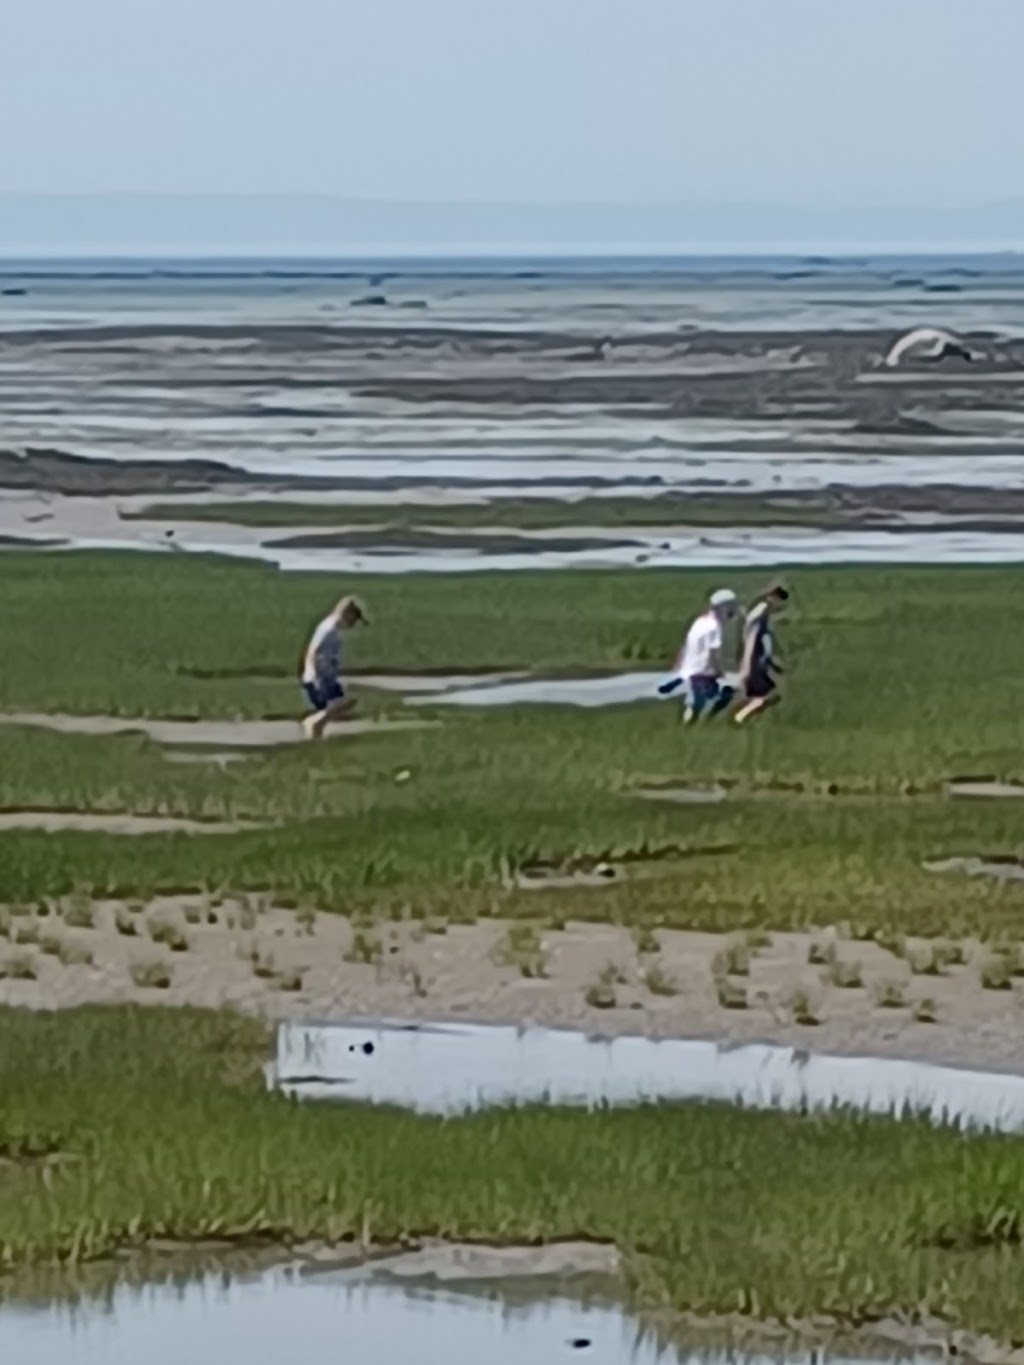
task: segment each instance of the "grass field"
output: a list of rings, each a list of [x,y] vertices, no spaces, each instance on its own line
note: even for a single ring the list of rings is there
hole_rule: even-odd
[[[1018,1140],[962,1136],[918,1123],[861,1118],[842,1113],[814,1117],[747,1112],[717,1106],[677,1105],[591,1113],[527,1108],[445,1120],[354,1107],[298,1106],[266,1093],[257,1068],[267,1045],[261,1025],[228,1015],[114,1008],[55,1015],[0,1012],[0,1268],[89,1259],[156,1237],[390,1242],[427,1236],[521,1242],[580,1237],[615,1241],[626,1254],[634,1293],[641,1304],[795,1320],[824,1312],[858,1325],[892,1312],[909,1321],[926,1314],[1010,1341],[1024,1337],[1024,1253],[1021,1246],[1024,1146]]]
[[[691,732],[677,726],[674,707],[642,704],[599,711],[538,707],[465,712],[444,707],[440,728],[267,752],[226,770],[174,764],[139,735],[99,739],[0,726],[0,807],[123,811],[265,821],[271,830],[201,838],[6,832],[0,862],[0,900],[24,900],[80,888],[129,893],[157,889],[269,888],[322,907],[369,914],[547,914],[557,905],[574,913],[723,929],[758,924],[779,928],[846,920],[861,927],[986,936],[1020,930],[1023,887],[927,874],[921,861],[953,855],[1024,853],[1017,803],[944,801],[941,783],[957,773],[1024,778],[1024,743],[1012,701],[1024,664],[1024,644],[1008,624],[1008,607],[1024,584],[1024,570],[800,570],[788,576],[796,601],[781,638],[791,665],[786,706],[749,734],[721,725]],[[195,716],[292,714],[299,700],[293,674],[306,631],[343,587],[356,586],[369,602],[376,624],[351,642],[351,663],[357,670],[519,667],[542,671],[657,668],[673,654],[683,622],[719,574],[607,572],[359,579],[342,584],[223,560],[104,554],[16,554],[0,559],[6,642],[0,662],[0,709]],[[601,892],[517,893],[503,888],[503,870],[529,859],[666,850],[678,855],[653,876]],[[731,799],[719,806],[668,807],[630,797],[632,786],[713,781],[737,784]],[[367,693],[367,708],[399,708],[397,697]],[[761,582],[748,574],[729,577],[744,592]]]

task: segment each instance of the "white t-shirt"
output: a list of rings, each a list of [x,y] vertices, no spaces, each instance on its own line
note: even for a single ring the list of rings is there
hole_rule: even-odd
[[[341,643],[339,622],[331,615],[322,620],[316,628],[311,639],[303,669],[302,679],[303,683],[311,683],[336,680],[340,677],[341,661]]]
[[[721,626],[715,614],[709,611],[697,617],[689,628],[678,664],[678,675],[684,679],[710,675],[716,671],[712,665],[712,653],[722,648],[723,638]]]

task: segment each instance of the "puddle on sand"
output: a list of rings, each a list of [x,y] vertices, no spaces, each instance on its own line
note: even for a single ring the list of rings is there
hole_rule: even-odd
[[[221,1365],[236,1358],[250,1365],[284,1365],[290,1361],[341,1360],[347,1365],[481,1365],[519,1365],[526,1359],[545,1365],[577,1360],[592,1365],[708,1365],[728,1359],[738,1365],[809,1365],[826,1358],[843,1365],[858,1365],[858,1357],[775,1346],[769,1353],[740,1351],[706,1334],[672,1342],[612,1304],[609,1276],[509,1269],[505,1252],[476,1252],[450,1276],[431,1248],[422,1264],[419,1252],[357,1267],[300,1265],[242,1277],[223,1273],[138,1287],[121,1284],[105,1296],[71,1302],[12,1302],[0,1307],[0,1359],[21,1365],[180,1365]],[[922,1361],[937,1358],[926,1346],[894,1345],[873,1350],[870,1357]],[[557,1247],[531,1251],[557,1263]]]
[[[628,794],[641,799],[687,805],[717,804],[727,799],[728,793],[725,787],[715,785],[706,787],[635,788],[630,790]]]
[[[532,703],[597,707],[629,703],[642,700],[658,701],[657,687],[666,679],[664,673],[639,672],[606,677],[555,679],[530,679],[502,684],[459,689],[426,698],[409,698],[413,704],[477,706],[494,706]]]
[[[116,813],[29,810],[25,811],[0,811],[0,832],[12,830],[35,830],[49,833],[67,831],[102,833],[125,836],[140,836],[159,833],[215,834],[259,829],[266,827],[259,824],[192,820],[187,818],[137,815],[129,813]]]
[[[308,743],[298,720],[205,721],[169,720],[94,715],[82,716],[40,713],[0,713],[0,724],[50,729],[58,732],[105,736],[141,732],[161,745],[212,746],[216,748],[259,748]],[[431,721],[357,719],[328,726],[324,739],[331,740],[369,733],[425,728]]]
[[[543,863],[534,863],[522,866],[510,880],[510,884],[521,890],[571,889],[579,887],[594,888],[611,885],[622,879],[622,867],[612,863],[600,862],[591,866],[565,866]]]
[[[790,1048],[764,1045],[726,1047],[707,1041],[646,1039],[642,1037],[592,1038],[580,1032],[477,1025],[283,1025],[279,1027],[271,1080],[288,1094],[315,1099],[342,1099],[403,1106],[423,1112],[448,1113],[506,1103],[549,1103],[591,1106],[661,1100],[707,1100],[738,1103],[757,1108],[815,1108],[840,1104],[883,1114],[910,1108],[934,1119],[1015,1132],[1024,1129],[1024,1075],[972,1071],[892,1059],[817,1055]]]
[[[347,1365],[395,1365],[406,1360],[421,1365],[477,1364],[520,1365],[522,1361],[585,1360],[590,1365],[677,1365],[691,1356],[663,1346],[617,1309],[598,1303],[576,1302],[564,1290],[505,1299],[497,1294],[400,1282],[368,1267],[307,1275],[283,1270],[225,1283],[219,1276],[184,1285],[115,1290],[107,1301],[67,1306],[0,1307],[0,1359],[23,1365],[133,1365],[145,1360],[152,1365],[221,1365],[236,1358],[250,1365],[283,1365],[289,1361],[344,1360]]]
[[[947,794],[952,797],[983,799],[1019,799],[1024,797],[1024,784],[1009,783],[991,779],[953,779],[946,784]]]
[[[958,873],[973,877],[991,877],[1005,881],[1024,882],[1024,865],[1016,858],[1007,857],[1002,859],[973,856],[957,856],[941,860],[929,861],[923,865],[926,871],[937,873]]]

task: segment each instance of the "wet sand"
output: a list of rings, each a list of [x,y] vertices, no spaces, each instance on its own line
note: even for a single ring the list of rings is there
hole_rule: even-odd
[[[545,975],[525,977],[507,924],[491,921],[459,926],[427,921],[357,927],[338,916],[277,910],[259,896],[215,905],[207,897],[160,897],[147,906],[97,902],[94,929],[68,928],[57,915],[24,914],[10,917],[0,965],[29,958],[37,977],[0,976],[0,1003],[54,1009],[98,1001],[242,1009],[274,1019],[320,1021],[366,1019],[453,1020],[566,1026],[609,1035],[634,1034],[774,1042],[832,1052],[909,1057],[972,1066],[1019,1066],[1024,990],[1019,982],[1008,990],[984,990],[978,973],[986,953],[977,945],[965,945],[968,961],[937,976],[912,976],[909,962],[919,945],[909,944],[907,959],[897,959],[879,946],[799,933],[772,935],[770,945],[751,954],[749,977],[729,977],[730,1007],[721,1004],[715,959],[731,941],[716,935],[666,930],[657,931],[658,952],[641,952],[631,933],[617,926],[575,923],[538,931]],[[824,981],[830,970],[807,961],[813,943],[824,949],[832,941],[840,963],[861,965],[863,987],[845,988]],[[37,944],[48,936],[92,956],[92,964],[66,964]],[[187,941],[187,950],[174,952],[150,938],[150,925],[176,925]],[[162,989],[136,983],[140,970],[156,964],[170,972],[170,985]],[[798,1007],[812,1011],[817,1024],[795,1022]]]
[[[256,720],[246,721],[166,720],[98,715],[84,716],[19,712],[0,712],[0,725],[40,728],[66,733],[101,735],[141,733],[161,745],[208,746],[219,749],[256,749],[307,742],[299,720]],[[430,728],[432,721],[355,718],[328,725],[323,740],[335,740],[376,732]]]

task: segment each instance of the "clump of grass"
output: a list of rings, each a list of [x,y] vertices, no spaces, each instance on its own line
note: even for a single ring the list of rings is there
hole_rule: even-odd
[[[516,923],[509,926],[502,942],[498,945],[497,958],[498,964],[516,968],[524,978],[539,979],[546,976],[546,961],[543,945],[534,926],[526,923]]]
[[[219,923],[217,911],[212,908],[207,911],[206,918],[206,923],[210,926],[215,926]]]
[[[748,976],[750,971],[750,952],[745,942],[741,938],[730,940],[714,959],[712,970],[715,977]]]
[[[201,924],[202,920],[202,911],[201,907],[189,904],[184,909],[184,917],[187,924],[194,926]]]
[[[136,986],[142,989],[168,989],[172,983],[173,975],[172,968],[165,963],[155,961],[146,963],[140,962],[132,964],[130,971],[131,979]]]
[[[134,937],[138,935],[138,928],[135,920],[126,909],[118,909],[115,913],[115,927],[118,934],[127,937]]]
[[[62,941],[58,936],[50,934],[41,936],[39,943],[40,951],[44,954],[50,956],[59,957],[62,950]]]
[[[1012,974],[1006,957],[1002,955],[993,955],[982,964],[980,972],[980,980],[982,988],[989,990],[1010,991],[1013,986]]]
[[[64,906],[63,917],[66,926],[70,928],[87,929],[93,929],[95,922],[95,912],[92,903],[86,896],[76,895],[69,898]]]
[[[6,909],[0,912],[0,937],[5,938],[9,938],[11,931],[11,921],[9,913]]]
[[[157,918],[150,921],[148,925],[149,935],[153,942],[167,947],[173,952],[186,952],[189,948],[189,940],[181,928],[169,920]]]
[[[892,929],[883,929],[876,932],[873,936],[874,940],[879,947],[888,952],[893,956],[899,958],[905,957],[907,949],[906,934]]]
[[[805,1027],[815,1027],[821,1024],[821,1013],[820,1008],[812,990],[805,986],[798,986],[791,991],[784,1001],[784,1005],[795,1023]]]
[[[906,986],[901,981],[890,979],[879,982],[876,986],[874,996],[876,1005],[880,1008],[887,1009],[901,1009],[906,1007],[908,1003]]]
[[[384,950],[379,938],[360,927],[354,930],[348,949],[343,956],[347,962],[368,965],[379,965],[382,961]]]
[[[1018,942],[998,944],[993,946],[993,954],[1003,959],[1010,976],[1016,978],[1024,977],[1024,945]]]
[[[660,964],[654,963],[645,970],[643,978],[648,990],[655,995],[669,997],[678,994],[678,986],[674,978],[665,971]]]
[[[938,1008],[936,1003],[931,997],[925,997],[916,1000],[913,1005],[913,1016],[916,1023],[933,1024],[938,1021]]]
[[[586,987],[584,998],[587,1005],[596,1009],[608,1009],[615,1008],[617,1004],[617,996],[613,985],[600,979]]]
[[[316,910],[308,906],[303,906],[295,912],[296,923],[300,931],[310,937],[314,936],[316,931],[317,917]]]
[[[963,961],[963,952],[960,946],[940,940],[935,943],[908,950],[907,959],[911,972],[916,975],[937,976],[945,975],[951,966],[956,964],[958,958]]]
[[[860,989],[863,985],[863,971],[860,961],[844,960],[834,951],[828,966],[827,978],[832,985],[840,989]]]
[[[437,916],[430,916],[423,923],[423,930],[426,935],[443,936],[447,935],[449,927],[447,919]]]
[[[661,942],[651,926],[642,923],[632,927],[632,937],[637,953],[642,956],[658,954],[661,949]]]
[[[723,1009],[732,1010],[746,1010],[749,1004],[746,987],[739,983],[723,977],[716,980],[716,990],[718,1002]]]
[[[37,976],[37,968],[34,960],[29,954],[13,954],[0,963],[0,978],[6,978],[12,980],[35,980]]]
[[[92,951],[87,945],[66,941],[62,941],[57,955],[64,966],[92,966],[94,960]]]
[[[808,947],[807,960],[809,965],[820,966],[829,966],[834,962],[836,955],[835,943],[830,939],[814,938]]]
[[[254,948],[249,957],[252,969],[253,975],[260,979],[271,980],[277,976],[276,964],[272,955],[263,953]]]
[[[403,979],[409,986],[414,998],[426,998],[428,991],[421,972],[416,966],[409,966],[402,971]]]
[[[35,922],[14,926],[11,935],[12,942],[18,946],[32,946],[38,944],[40,937],[40,927]]]
[[[766,930],[759,928],[754,928],[744,931],[743,939],[750,954],[756,954],[770,948],[773,943],[772,935]]]
[[[296,993],[303,989],[304,981],[304,973],[300,970],[296,969],[279,973],[274,977],[274,986],[279,992]]]

